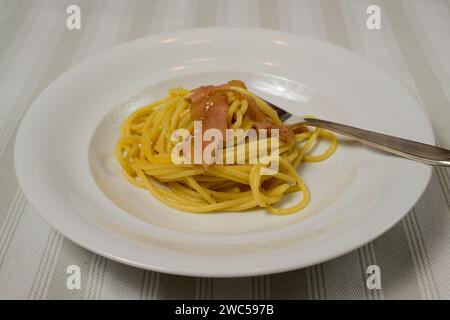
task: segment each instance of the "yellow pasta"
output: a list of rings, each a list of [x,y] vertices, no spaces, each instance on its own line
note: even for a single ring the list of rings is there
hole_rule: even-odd
[[[301,179],[296,170],[302,163],[323,161],[331,156],[337,148],[338,141],[332,132],[317,128],[310,131],[296,134],[292,142],[280,141],[279,150],[279,169],[275,175],[261,175],[261,169],[264,165],[260,163],[199,165],[195,164],[175,164],[170,156],[175,144],[171,140],[171,134],[175,129],[184,128],[192,134],[194,125],[191,115],[191,104],[187,98],[193,92],[180,88],[169,90],[169,95],[132,113],[123,123],[115,150],[115,155],[127,180],[138,187],[146,189],[160,201],[173,208],[189,212],[204,213],[232,211],[237,212],[262,207],[272,214],[282,215],[294,213],[304,208],[311,198],[305,182]],[[232,87],[227,94],[229,105],[227,118],[228,128],[248,130],[254,126],[254,121],[248,114],[249,107],[247,100],[241,98],[243,94],[252,97],[267,119],[274,124],[282,124],[276,112],[262,100],[245,89],[238,87]],[[286,195],[297,191],[302,199],[296,204],[288,208],[276,206]],[[327,140],[328,148],[320,155],[311,155],[313,148],[322,140]],[[249,141],[245,141],[245,157],[248,162]]]

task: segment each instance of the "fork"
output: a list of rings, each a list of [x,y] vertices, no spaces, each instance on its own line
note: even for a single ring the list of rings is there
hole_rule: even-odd
[[[359,128],[320,119],[307,117],[295,117],[298,121],[290,126],[294,127],[304,125],[318,127],[346,136],[377,149],[379,149],[396,155],[405,158],[431,165],[444,166],[450,166],[450,150],[427,144],[413,141],[401,138]],[[263,99],[261,99],[274,109],[282,122],[286,122],[289,118],[294,117],[292,114],[277,106]]]

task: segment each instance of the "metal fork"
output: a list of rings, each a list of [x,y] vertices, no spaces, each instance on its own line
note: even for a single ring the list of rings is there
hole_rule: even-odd
[[[333,122],[314,118],[304,118],[295,116],[279,107],[263,99],[262,99],[276,111],[281,121],[284,122],[294,116],[298,121],[291,126],[297,126],[304,125],[318,127],[329,130],[354,139],[372,147],[409,159],[431,165],[450,166],[450,150],[445,149],[431,145],[413,141],[380,133]]]

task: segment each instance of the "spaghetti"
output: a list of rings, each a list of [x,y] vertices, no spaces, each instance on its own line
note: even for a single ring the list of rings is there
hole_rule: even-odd
[[[122,125],[119,140],[114,151],[127,180],[136,186],[147,189],[159,200],[169,206],[184,211],[202,213],[226,211],[243,211],[258,207],[264,207],[269,213],[281,215],[294,213],[302,209],[308,204],[310,197],[308,189],[296,170],[302,163],[323,161],[334,153],[339,142],[331,132],[318,128],[311,130],[305,127],[287,127],[282,124],[276,112],[262,100],[248,91],[242,82],[234,80],[225,85],[201,87],[192,91],[179,88],[169,90],[168,96],[139,109],[130,115]],[[182,128],[188,130],[192,135],[194,128],[194,120],[200,120],[220,130],[227,128],[248,130],[252,128],[279,129],[280,134],[279,153],[279,171],[272,175],[261,175],[260,170],[265,164],[214,164],[210,165],[186,164],[176,164],[172,161],[171,153],[175,145],[171,138],[172,131]],[[302,195],[299,202],[288,208],[276,206],[286,195],[297,191]],[[326,139],[329,143],[328,148],[321,155],[313,155],[312,151],[319,141]],[[249,142],[245,142],[246,151],[245,156],[248,161]],[[218,112],[224,112],[223,121],[219,123],[220,119]],[[201,110],[197,108],[203,104],[207,107]],[[216,106],[221,110],[213,110]],[[211,116],[208,118],[208,108]]]

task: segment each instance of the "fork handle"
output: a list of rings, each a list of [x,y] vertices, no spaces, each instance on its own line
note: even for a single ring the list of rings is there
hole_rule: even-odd
[[[445,149],[431,145],[417,142],[371,131],[345,125],[324,120],[312,118],[304,118],[304,122],[298,123],[298,125],[308,125],[323,128],[352,138],[363,143],[373,147],[399,156],[431,165],[450,166],[450,150]]]

